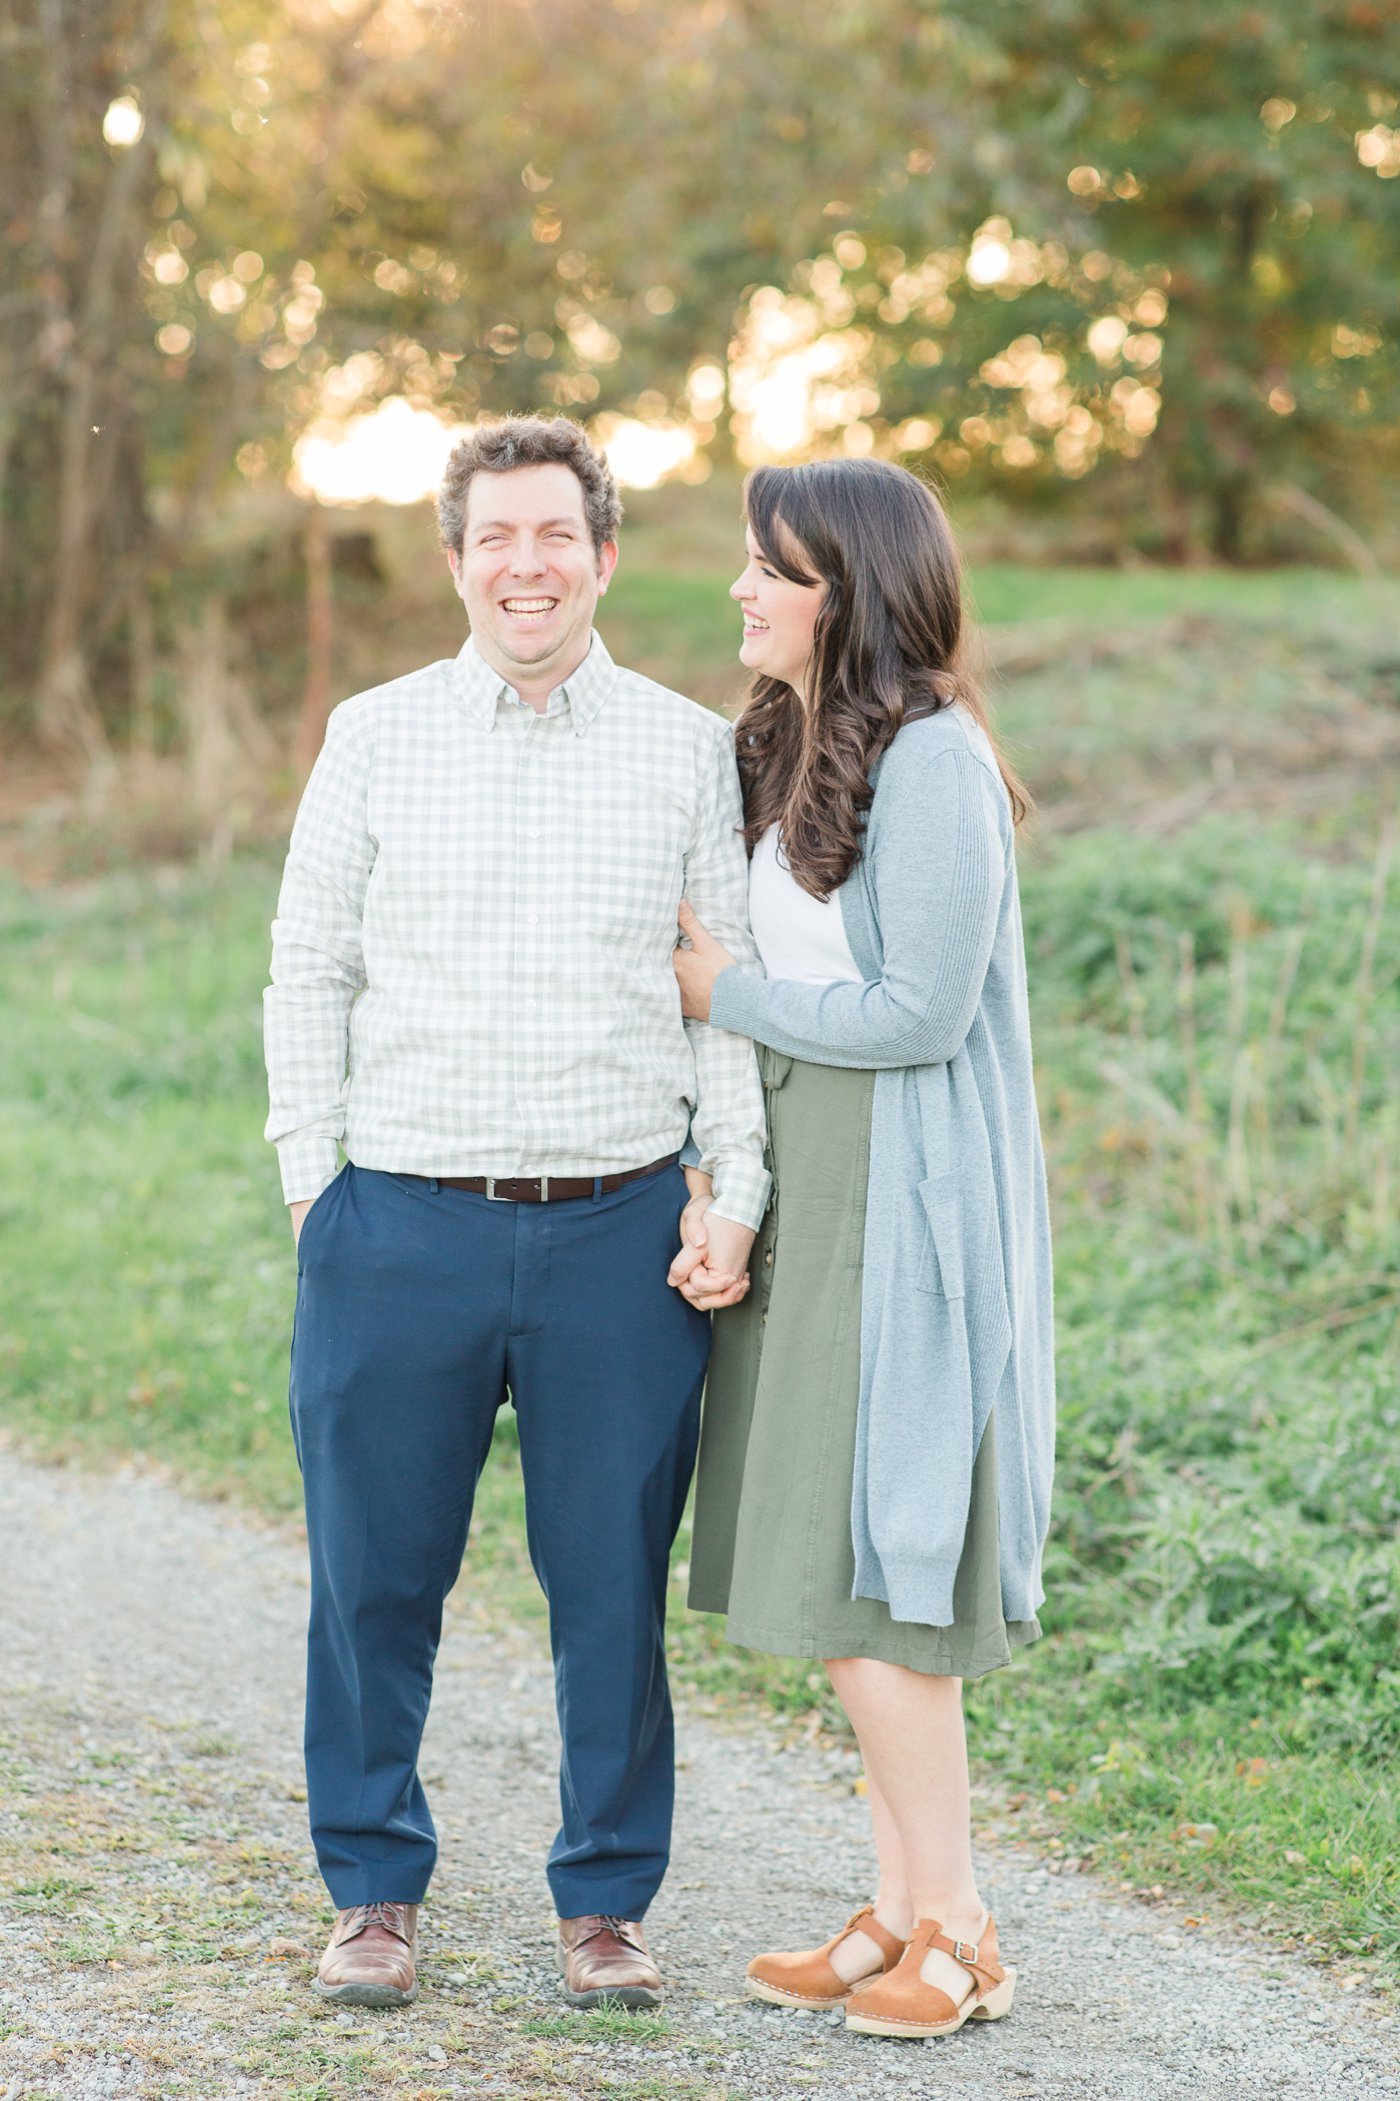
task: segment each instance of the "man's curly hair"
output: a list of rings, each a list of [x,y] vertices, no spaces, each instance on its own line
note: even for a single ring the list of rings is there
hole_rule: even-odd
[[[611,469],[579,423],[563,416],[511,415],[478,427],[452,449],[436,502],[442,546],[460,555],[463,546],[468,492],[473,477],[480,472],[499,473],[541,464],[561,464],[574,471],[583,491],[585,516],[596,552],[616,538],[622,515],[622,506]]]

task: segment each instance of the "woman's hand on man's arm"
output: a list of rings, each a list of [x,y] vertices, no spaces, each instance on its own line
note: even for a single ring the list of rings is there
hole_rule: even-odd
[[[706,1021],[710,1018],[711,993],[717,977],[737,960],[707,929],[686,900],[682,900],[678,914],[680,932],[689,943],[688,947],[677,946],[673,953],[673,964],[681,996],[682,1014],[687,1019]]]

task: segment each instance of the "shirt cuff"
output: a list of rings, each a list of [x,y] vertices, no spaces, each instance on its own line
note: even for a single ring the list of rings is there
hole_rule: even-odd
[[[762,1223],[771,1187],[771,1177],[759,1162],[745,1157],[735,1156],[714,1162],[715,1195],[710,1210],[713,1215],[756,1231]]]
[[[277,1145],[284,1200],[288,1204],[316,1199],[335,1177],[339,1168],[339,1146],[334,1138],[318,1136],[284,1140]]]

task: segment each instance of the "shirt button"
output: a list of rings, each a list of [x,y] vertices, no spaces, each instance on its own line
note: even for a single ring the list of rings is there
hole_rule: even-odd
[[[527,830],[527,838],[538,840],[541,836],[541,831],[539,827],[529,827]]]
[[[532,926],[537,926],[540,922],[540,915],[537,913],[532,913],[528,915],[527,923]]]

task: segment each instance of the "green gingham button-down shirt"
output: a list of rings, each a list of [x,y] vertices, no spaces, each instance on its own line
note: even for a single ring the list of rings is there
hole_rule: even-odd
[[[738,960],[757,968],[746,912],[747,868],[731,728],[715,714],[615,664],[596,633],[587,658],[537,715],[467,641],[459,655],[353,698],[336,709],[296,818],[273,930],[272,981],[264,996],[271,1106],[265,1135],[278,1146],[285,1200],[315,1198],[337,1171],[339,1144],[358,1166],[405,1173],[513,1176],[603,1174],[642,1165],[681,1148],[689,1130],[716,1188],[716,1214],[756,1227],[768,1197],[761,1088],[749,1039],[682,1019],[670,960],[681,895]]]

